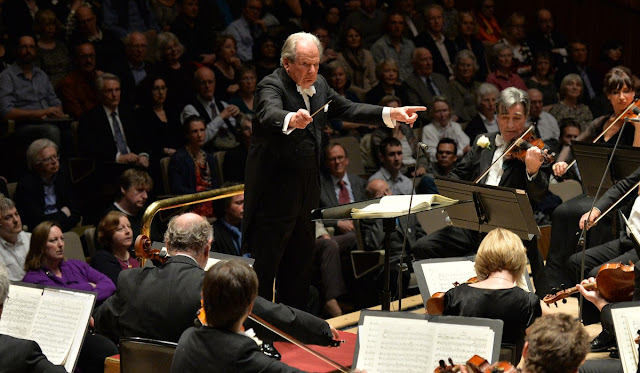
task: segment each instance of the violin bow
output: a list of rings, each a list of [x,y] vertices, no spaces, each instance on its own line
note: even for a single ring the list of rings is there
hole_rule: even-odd
[[[599,221],[613,209],[623,200],[634,190],[639,186],[640,186],[640,181],[636,182],[632,187],[609,207],[596,218],[593,225],[597,224]]]
[[[270,330],[281,337],[319,359],[336,369],[343,373],[348,373],[352,371],[350,369],[336,362],[316,351],[312,349],[276,327],[270,324],[261,318],[252,313],[248,317],[249,319]]]
[[[490,171],[492,167],[515,147],[519,145],[520,141],[528,134],[533,130],[533,126],[530,126],[519,138],[512,142],[512,144],[485,170],[479,177],[474,180],[474,184],[476,184],[480,182]]]
[[[616,123],[635,105],[636,101],[633,101],[618,117],[601,132],[593,141],[593,143],[594,143],[600,139],[612,126]]]

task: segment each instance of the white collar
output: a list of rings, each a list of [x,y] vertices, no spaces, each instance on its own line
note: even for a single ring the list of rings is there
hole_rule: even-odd
[[[312,97],[316,92],[316,88],[313,85],[308,88],[302,88],[301,86],[297,85],[296,84],[297,91],[304,96],[305,93],[308,97]]]

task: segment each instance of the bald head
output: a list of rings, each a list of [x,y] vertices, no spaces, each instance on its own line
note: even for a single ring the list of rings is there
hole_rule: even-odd
[[[552,32],[554,25],[552,15],[550,11],[546,9],[540,9],[537,13],[537,22],[539,30],[544,34],[548,34]]]
[[[199,215],[192,213],[186,213],[178,216],[171,219],[164,237],[168,252],[173,256],[176,254],[185,254],[195,258],[203,269],[206,264],[209,251],[213,237],[213,230],[211,226],[205,218]]]
[[[215,89],[215,85],[216,81],[214,72],[208,67],[199,67],[194,74],[194,78],[196,86],[196,90],[199,95],[204,99],[208,101],[212,100],[214,96]]]
[[[368,183],[366,189],[366,193],[369,198],[378,198],[389,195],[393,195],[386,181],[379,179],[375,179]]]

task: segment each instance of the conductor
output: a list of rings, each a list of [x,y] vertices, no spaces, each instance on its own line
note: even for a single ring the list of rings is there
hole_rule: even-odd
[[[352,122],[385,125],[392,128],[397,120],[411,124],[418,118],[416,112],[426,110],[425,107],[384,108],[379,106],[352,103],[331,89],[324,78],[317,73],[323,46],[314,35],[301,32],[289,36],[282,47],[280,67],[263,79],[257,87],[254,106],[256,114],[253,126],[253,135],[247,159],[245,179],[245,216],[243,222],[243,251],[250,254],[255,260],[254,267],[259,279],[259,295],[269,299],[273,299],[273,282],[275,278],[278,300],[288,305],[305,309],[310,281],[312,252],[314,245],[314,226],[309,212],[319,204],[319,190],[318,169],[322,154],[321,138],[323,127],[330,119],[339,119]]]

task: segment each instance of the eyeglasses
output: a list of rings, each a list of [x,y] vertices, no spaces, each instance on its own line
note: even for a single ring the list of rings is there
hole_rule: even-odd
[[[56,155],[46,158],[39,161],[40,164],[53,164],[58,162],[59,161],[59,157]]]

